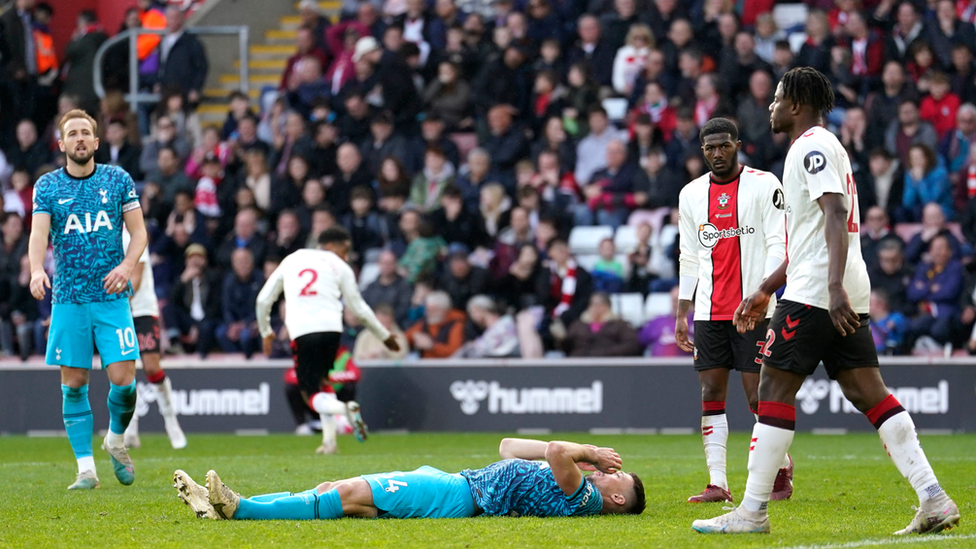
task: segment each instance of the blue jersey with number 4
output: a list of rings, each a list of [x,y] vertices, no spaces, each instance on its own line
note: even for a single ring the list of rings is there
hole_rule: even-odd
[[[600,492],[584,477],[579,488],[571,495],[567,496],[558,485],[548,463],[515,459],[498,461],[480,470],[465,470],[460,473],[468,480],[475,503],[488,515],[502,515],[547,517],[597,515],[602,511],[603,504]]]
[[[54,252],[55,272],[53,283],[53,303],[86,303],[110,301],[129,297],[132,290],[109,295],[103,288],[103,278],[125,258],[122,241],[123,213],[140,207],[132,178],[122,168],[96,163],[94,172],[86,178],[74,178],[63,168],[40,177],[34,188],[33,214],[48,214],[51,218],[51,240]]]

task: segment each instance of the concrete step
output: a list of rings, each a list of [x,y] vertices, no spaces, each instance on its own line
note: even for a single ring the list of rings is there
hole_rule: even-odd
[[[265,32],[265,43],[277,45],[295,44],[297,31],[293,30],[284,30],[272,29]]]
[[[285,59],[272,59],[268,60],[263,59],[259,60],[252,60],[248,62],[248,67],[251,75],[260,74],[276,74],[280,75],[283,73],[287,63]],[[233,65],[236,70],[240,67],[240,61],[236,60]]]
[[[262,45],[254,45],[249,48],[249,55],[251,60],[285,60],[296,52],[294,44],[288,45],[276,45],[264,44]]]
[[[319,3],[320,10],[327,13],[333,12],[337,12],[340,10],[342,3],[341,1],[333,0],[319,0],[318,5]],[[295,1],[294,7],[297,12],[299,8],[299,3]]]
[[[250,87],[259,89],[264,86],[269,85],[276,85],[280,82],[281,76],[280,74],[260,74],[250,75],[249,80]],[[240,78],[238,74],[220,74],[219,79],[221,86],[227,89],[237,89],[240,83]]]
[[[207,100],[217,102],[226,102],[228,96],[231,91],[225,88],[206,88],[203,93],[204,100]],[[252,101],[256,101],[260,96],[260,90],[255,88],[250,88],[248,94]]]
[[[280,23],[280,29],[285,30],[293,31],[298,29],[302,24],[302,20],[301,16],[293,15],[289,16],[284,16],[279,19]]]

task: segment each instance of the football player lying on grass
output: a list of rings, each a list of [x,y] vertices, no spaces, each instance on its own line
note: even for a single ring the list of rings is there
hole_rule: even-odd
[[[299,493],[281,492],[245,498],[223,484],[215,471],[208,471],[206,487],[197,484],[182,470],[175,471],[174,480],[180,498],[201,518],[251,520],[289,519],[293,520],[334,519],[343,517],[382,518],[452,518],[494,515],[554,517],[605,514],[640,514],[646,505],[643,485],[637,474],[621,472],[622,460],[613,449],[559,441],[543,441],[507,438],[500,443],[499,452],[503,459],[484,468],[449,474],[426,465],[414,471],[363,475],[359,477],[322,483],[315,488]],[[585,477],[582,470],[596,471]]]

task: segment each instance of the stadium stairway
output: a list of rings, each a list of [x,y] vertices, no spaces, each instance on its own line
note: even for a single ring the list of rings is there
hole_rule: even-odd
[[[298,14],[298,6],[295,2],[292,14],[282,16],[278,18],[278,26],[251,35],[251,43],[249,47],[249,95],[252,101],[252,106],[256,107],[262,91],[266,86],[277,86],[285,69],[287,60],[295,51],[294,43],[297,30],[301,24],[301,18]],[[202,125],[221,125],[226,117],[228,111],[227,98],[229,93],[239,88],[240,84],[239,70],[240,60],[236,60],[232,64],[212,68],[220,71],[216,78],[211,78],[203,94],[203,100],[197,111]],[[323,13],[335,22],[338,18],[341,2],[336,0],[321,0],[319,5]]]

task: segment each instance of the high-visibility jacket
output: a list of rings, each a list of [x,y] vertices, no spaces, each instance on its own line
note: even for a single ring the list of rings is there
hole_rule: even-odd
[[[43,75],[47,73],[52,69],[57,71],[59,66],[54,47],[53,37],[48,30],[35,27],[32,32],[35,48],[35,52],[37,71],[37,75]]]
[[[142,13],[140,17],[142,29],[164,29],[166,26],[166,19],[163,10],[157,6],[153,6]],[[153,34],[143,34],[138,37],[137,42],[137,52],[138,60],[142,61],[155,51],[161,40],[161,36]]]

